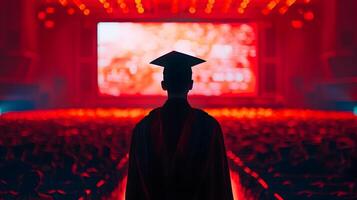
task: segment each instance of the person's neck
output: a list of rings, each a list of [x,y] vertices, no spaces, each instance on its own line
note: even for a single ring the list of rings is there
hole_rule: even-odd
[[[182,99],[187,100],[187,93],[185,94],[174,94],[168,93],[168,99]]]

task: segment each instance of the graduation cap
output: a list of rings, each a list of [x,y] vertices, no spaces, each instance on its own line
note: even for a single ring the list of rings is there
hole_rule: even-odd
[[[167,84],[167,90],[174,92],[180,92],[185,91],[189,89],[187,84],[192,78],[192,72],[191,68],[196,65],[197,65],[206,61],[196,57],[179,52],[175,51],[172,51],[168,53],[161,56],[150,62],[150,64],[158,65],[159,66],[164,67],[163,76],[164,80]]]
[[[152,64],[160,66],[166,68],[164,69],[176,67],[175,68],[179,67],[184,68],[189,68],[207,61],[204,60],[190,55],[175,51],[172,51],[168,53],[161,56],[150,62],[150,64]]]

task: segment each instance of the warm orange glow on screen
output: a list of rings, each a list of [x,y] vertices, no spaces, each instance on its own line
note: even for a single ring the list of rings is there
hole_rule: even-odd
[[[243,94],[254,95],[256,91],[257,58],[256,54],[257,50],[257,37],[256,24],[251,23],[137,23],[103,22],[98,24],[98,85],[100,94],[114,96],[147,95],[164,95],[160,85],[162,78],[162,68],[149,64],[150,61],[165,53],[175,50],[190,54],[207,60],[207,62],[193,68],[193,73],[194,87],[190,94],[207,96],[222,95],[234,96]]]

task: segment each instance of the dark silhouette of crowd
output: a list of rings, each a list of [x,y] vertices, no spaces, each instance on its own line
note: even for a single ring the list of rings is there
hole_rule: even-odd
[[[65,119],[12,119],[0,118],[0,199],[108,199],[113,191],[126,174],[127,166],[122,160],[126,158],[132,129],[138,119],[130,118],[95,118],[84,120],[78,117],[69,117]],[[223,128],[227,149],[235,153],[248,166],[256,172],[267,182],[269,191],[278,193],[285,199],[357,199],[357,146],[357,118],[346,119],[292,118],[267,118],[218,118]],[[236,166],[230,161],[231,168],[239,172],[242,185],[252,191],[254,199],[270,199],[265,195],[260,194],[261,190],[255,180],[246,176],[244,170]]]
[[[125,127],[119,124],[101,123],[91,122],[81,123],[75,119],[67,121],[57,120],[25,121],[27,120],[0,120],[0,127],[0,199],[101,199],[107,196],[113,191],[124,174],[125,166],[119,166],[120,160],[125,158],[128,146],[128,133],[130,133],[128,122],[125,122]]]
[[[318,200],[357,199],[357,119],[345,120],[311,118],[307,119],[295,119],[291,118],[273,119],[265,118],[267,119],[260,119],[222,120],[222,126],[226,135],[226,145],[245,162],[245,164],[256,171],[267,183],[271,192],[276,192],[286,199],[314,199]],[[248,177],[241,179],[243,186],[250,188],[255,180]],[[254,191],[257,199],[261,199],[262,195]],[[244,174],[243,169],[238,169],[240,174]]]

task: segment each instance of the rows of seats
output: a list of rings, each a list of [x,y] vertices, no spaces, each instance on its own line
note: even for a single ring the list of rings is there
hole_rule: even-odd
[[[127,121],[123,123],[114,124],[108,123],[97,123],[94,121],[90,123],[82,123],[74,119],[67,121],[60,120],[51,121],[43,120],[39,121],[3,120],[0,121],[0,193],[1,199],[100,199],[109,196],[125,173],[126,169],[119,165],[121,160],[125,157],[128,147],[129,135],[133,122]]]
[[[280,119],[271,119],[267,118],[258,120],[254,119],[228,120],[230,119],[220,120],[226,135],[226,145],[240,157],[250,168],[255,170],[268,183],[270,191],[275,192],[288,199],[357,199],[357,119],[348,120],[324,119],[313,118],[305,119],[284,118]]]
[[[41,117],[34,119],[0,119],[0,196],[4,199],[21,199],[21,197],[34,196],[44,199],[104,199],[110,197],[117,184],[126,174],[126,166],[121,162],[127,154],[130,143],[131,130],[140,118],[107,118],[93,117],[84,119],[80,117],[54,118]],[[350,119],[322,118],[301,118],[285,117],[277,118],[273,116],[261,118],[241,118],[225,117],[219,118],[225,137],[226,148],[236,154],[248,167],[256,172],[268,185],[268,190],[263,190],[255,180],[245,174],[244,170],[232,165],[232,169],[239,172],[241,176],[241,183],[253,199],[272,199],[274,194],[278,194],[285,199],[357,199],[357,175],[357,121],[354,117]]]

